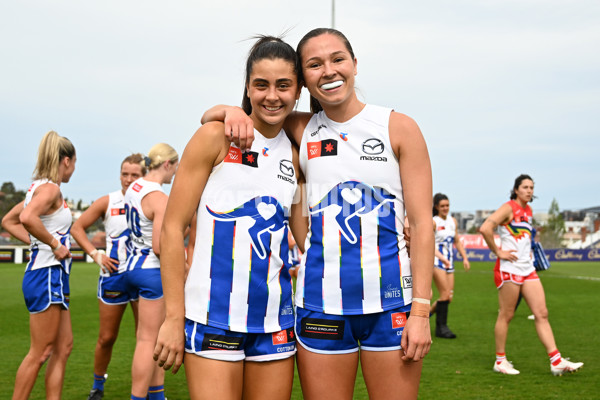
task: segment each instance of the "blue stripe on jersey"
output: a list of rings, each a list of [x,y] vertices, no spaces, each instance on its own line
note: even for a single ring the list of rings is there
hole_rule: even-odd
[[[33,248],[32,248],[30,252],[30,260],[26,267],[26,271],[30,271],[35,263],[35,261],[39,252],[39,248],[37,246]]]
[[[347,222],[350,231],[355,233],[358,240],[353,244],[348,242],[345,236],[340,233],[340,247],[341,251],[340,258],[340,282],[342,293],[342,312],[352,310],[353,315],[357,313],[362,314],[364,294],[363,276],[361,251],[362,243],[361,218],[357,216],[348,219]]]
[[[395,208],[390,202],[390,207],[380,207],[378,210],[378,245],[380,258],[381,278],[380,294],[382,303],[383,310],[404,305],[404,301],[399,302],[402,297],[402,281],[398,242],[398,233],[396,227],[396,215]]]
[[[289,252],[290,252],[288,240],[288,226],[286,223],[284,234],[280,246],[280,251],[279,255],[283,262],[279,275],[279,282],[281,289],[280,310],[281,311],[286,309],[287,306],[292,307],[292,293],[291,276],[288,269],[292,266],[289,259]],[[280,311],[279,322],[280,327],[293,326],[294,324],[294,318],[293,314],[288,314],[282,315]]]
[[[60,264],[64,270],[68,273],[69,273],[72,262],[72,258],[70,258],[66,259],[60,260]],[[64,235],[61,234],[60,241],[61,244],[66,247],[67,238],[69,234],[70,230],[70,227]]]
[[[136,269],[141,268],[151,251],[149,248],[139,249],[133,248],[132,252],[128,260],[127,269]],[[131,265],[135,262],[132,268]]]
[[[265,251],[267,255],[265,259],[261,260],[253,249],[251,253],[250,270],[248,297],[248,313],[246,326],[249,328],[264,327],[266,313],[268,300],[268,282],[266,282],[268,276],[271,258],[270,240],[271,234],[264,233],[262,236],[263,243],[265,246]]]
[[[119,239],[120,237],[116,238],[111,238],[111,247],[108,256],[111,258],[118,260],[120,258],[118,257]]]
[[[444,247],[443,243],[440,243],[438,246],[438,250],[443,256],[444,254]],[[440,267],[444,268],[443,262],[438,257],[437,261],[438,260],[436,265]]]
[[[209,325],[213,326],[226,327],[230,326],[229,320],[230,302],[233,281],[234,255],[235,257],[234,241],[236,230],[236,221],[214,221],[213,239],[210,270],[211,286],[210,290],[211,298],[218,300],[209,302],[207,319]]]
[[[323,295],[324,261],[323,230],[324,218],[322,213],[311,215],[310,240],[310,246],[307,251],[305,265],[305,278],[303,303],[305,307],[310,308],[309,306],[318,307],[322,310],[324,306]]]

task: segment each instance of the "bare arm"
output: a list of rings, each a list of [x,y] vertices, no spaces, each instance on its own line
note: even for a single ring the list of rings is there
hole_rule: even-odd
[[[172,367],[175,374],[182,364],[184,351],[184,298],[185,264],[184,233],[197,209],[201,196],[213,166],[224,159],[230,145],[223,135],[224,124],[213,122],[202,127],[195,133],[184,151],[173,185],[165,214],[160,239],[161,253],[161,275],[166,308],[166,318],[160,329],[153,357],[164,370]],[[191,186],[188,182],[195,182]]]
[[[496,229],[499,225],[509,222],[512,218],[512,208],[507,204],[503,204],[502,206],[486,219],[480,228],[480,232],[489,248],[498,258],[510,261],[516,261],[518,257],[514,254],[515,250],[505,251],[497,247],[493,236]]]
[[[454,242],[457,249],[463,260],[463,265],[465,270],[469,271],[470,269],[470,263],[468,259],[467,254],[458,234],[455,234],[455,238]],[[455,225],[456,226],[458,226],[457,220],[453,217]]]
[[[253,122],[250,117],[246,114],[242,108],[234,106],[221,105],[217,105],[206,111],[203,115],[201,121],[202,124],[212,121],[219,121],[224,122],[224,132],[241,150],[250,149],[254,138],[254,131]]]
[[[431,168],[426,143],[416,123],[407,116],[393,112],[390,118],[390,139],[398,158],[407,216],[410,224],[411,250],[411,265],[413,288],[413,298],[430,299],[434,249],[433,223],[431,215],[432,203],[432,181]],[[413,301],[411,314],[407,322],[402,339],[402,347],[405,353],[403,359],[417,361],[421,359],[429,352],[431,341],[428,314],[428,306]]]
[[[118,260],[113,259],[98,251],[88,238],[85,231],[97,220],[105,215],[108,205],[109,199],[107,195],[95,200],[90,207],[84,211],[71,228],[71,234],[84,251],[91,256],[98,265],[106,272],[117,271],[118,269]]]
[[[222,121],[225,125],[225,135],[239,147],[242,151],[250,148],[254,138],[254,129],[252,121],[242,108],[234,106],[221,105],[217,105],[206,111],[203,115],[201,121],[204,124],[211,121]],[[297,147],[301,142],[302,136],[304,128],[313,114],[301,112],[292,112],[286,119],[283,128],[288,133],[288,137]]]
[[[13,236],[19,240],[27,244],[30,244],[29,234],[23,225],[20,221],[20,215],[24,208],[24,201],[17,204],[3,217],[2,222],[2,227]]]
[[[38,186],[31,200],[23,210],[20,215],[20,221],[28,232],[42,242],[48,245],[52,250],[57,260],[61,260],[71,257],[70,252],[63,246],[59,246],[60,242],[46,229],[40,217],[51,213],[63,206],[63,201],[59,186],[49,183]]]
[[[159,191],[155,191],[148,194],[142,199],[141,203],[144,214],[153,220],[152,231],[152,251],[160,258],[161,253],[160,238],[163,220],[167,203],[168,197],[165,193]]]

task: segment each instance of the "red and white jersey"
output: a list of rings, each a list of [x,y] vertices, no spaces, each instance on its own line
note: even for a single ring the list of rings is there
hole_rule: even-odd
[[[63,198],[63,203],[61,207],[51,214],[47,215],[41,215],[40,218],[45,228],[52,236],[58,240],[69,250],[71,246],[70,239],[70,229],[72,222],[72,214],[67,204]],[[71,257],[60,261],[56,259],[52,250],[48,245],[38,240],[37,238],[30,234],[30,260],[25,270],[33,270],[56,265],[61,265],[67,274],[70,272],[71,264]],[[55,185],[57,184],[46,179],[41,179],[33,182],[28,191],[25,198],[24,207],[27,207],[31,200],[36,189],[45,184],[50,184]]]
[[[128,255],[127,245],[128,246],[130,232],[127,223],[124,196],[121,190],[109,193],[108,206],[105,213],[103,221],[106,235],[106,255],[119,261],[119,265],[117,273],[123,273],[126,269],[126,262]],[[101,271],[101,275],[108,276],[111,274]]]
[[[296,303],[298,307],[338,315],[356,315],[374,313],[410,304],[412,300],[412,276],[403,233],[405,211],[399,164],[390,142],[389,124],[391,109],[367,104],[361,112],[348,121],[341,123],[329,119],[323,111],[311,118],[304,131],[299,153],[300,165],[305,174],[310,227],[296,285]]]
[[[499,227],[499,231],[501,243],[500,248],[505,251],[510,250],[516,250],[514,254],[518,257],[517,261],[513,262],[505,260],[500,260],[500,271],[514,274],[524,276],[528,275],[535,270],[531,252],[532,210],[528,204],[524,209],[516,201],[512,200],[507,203],[511,206],[513,213],[513,219],[508,223]]]
[[[153,251],[152,244],[153,221],[148,218],[144,213],[142,207],[142,199],[147,195],[155,191],[163,192],[161,185],[156,182],[148,181],[143,178],[139,178],[130,185],[126,192],[124,197],[127,221],[130,232],[131,248],[131,252],[127,261],[127,269],[131,270],[140,268],[144,269],[153,268],[160,268],[160,263],[159,259]]]

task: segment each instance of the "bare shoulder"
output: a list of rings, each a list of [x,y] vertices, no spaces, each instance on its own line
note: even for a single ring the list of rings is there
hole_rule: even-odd
[[[415,120],[408,116],[404,114],[392,111],[390,115],[389,127],[391,135],[408,136],[416,135],[417,136],[422,136],[420,129]]]
[[[31,199],[35,199],[36,197],[41,198],[55,200],[61,198],[61,192],[59,186],[51,182],[46,182],[48,183],[41,184],[35,191]]]
[[[184,160],[192,158],[197,160],[198,157],[207,157],[211,159],[217,159],[222,153],[226,153],[230,143],[225,134],[224,123],[219,121],[212,121],[201,126],[194,134],[186,146],[182,158],[182,164]]]

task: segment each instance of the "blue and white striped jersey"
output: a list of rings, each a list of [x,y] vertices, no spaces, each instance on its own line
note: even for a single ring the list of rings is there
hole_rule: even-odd
[[[293,166],[291,143],[282,130],[275,138],[267,139],[255,130],[256,138],[250,151],[243,153],[233,144],[222,163],[214,167],[201,197],[197,213],[197,231],[192,263],[185,285],[185,302],[186,318],[207,325],[238,332],[265,333],[276,332],[294,325],[291,278],[289,272],[288,219],[297,184],[296,173]]]
[[[297,306],[330,314],[366,314],[379,312],[409,304],[412,300],[412,276],[403,234],[405,211],[398,161],[389,140],[389,121],[392,110],[367,104],[361,112],[350,120],[343,123],[332,121],[322,112],[313,116],[305,129],[300,147],[300,165],[307,180],[307,199],[310,210],[310,229],[305,245],[306,250],[299,270],[295,297]]]
[[[148,194],[157,191],[162,191],[160,183],[148,181],[143,178],[139,178],[130,185],[126,192],[124,197],[126,214],[128,227],[130,231],[130,252],[126,264],[128,270],[139,269],[160,268],[160,263],[159,259],[153,251],[152,246],[152,239],[153,221],[147,218],[143,211],[141,203],[143,198]]]

